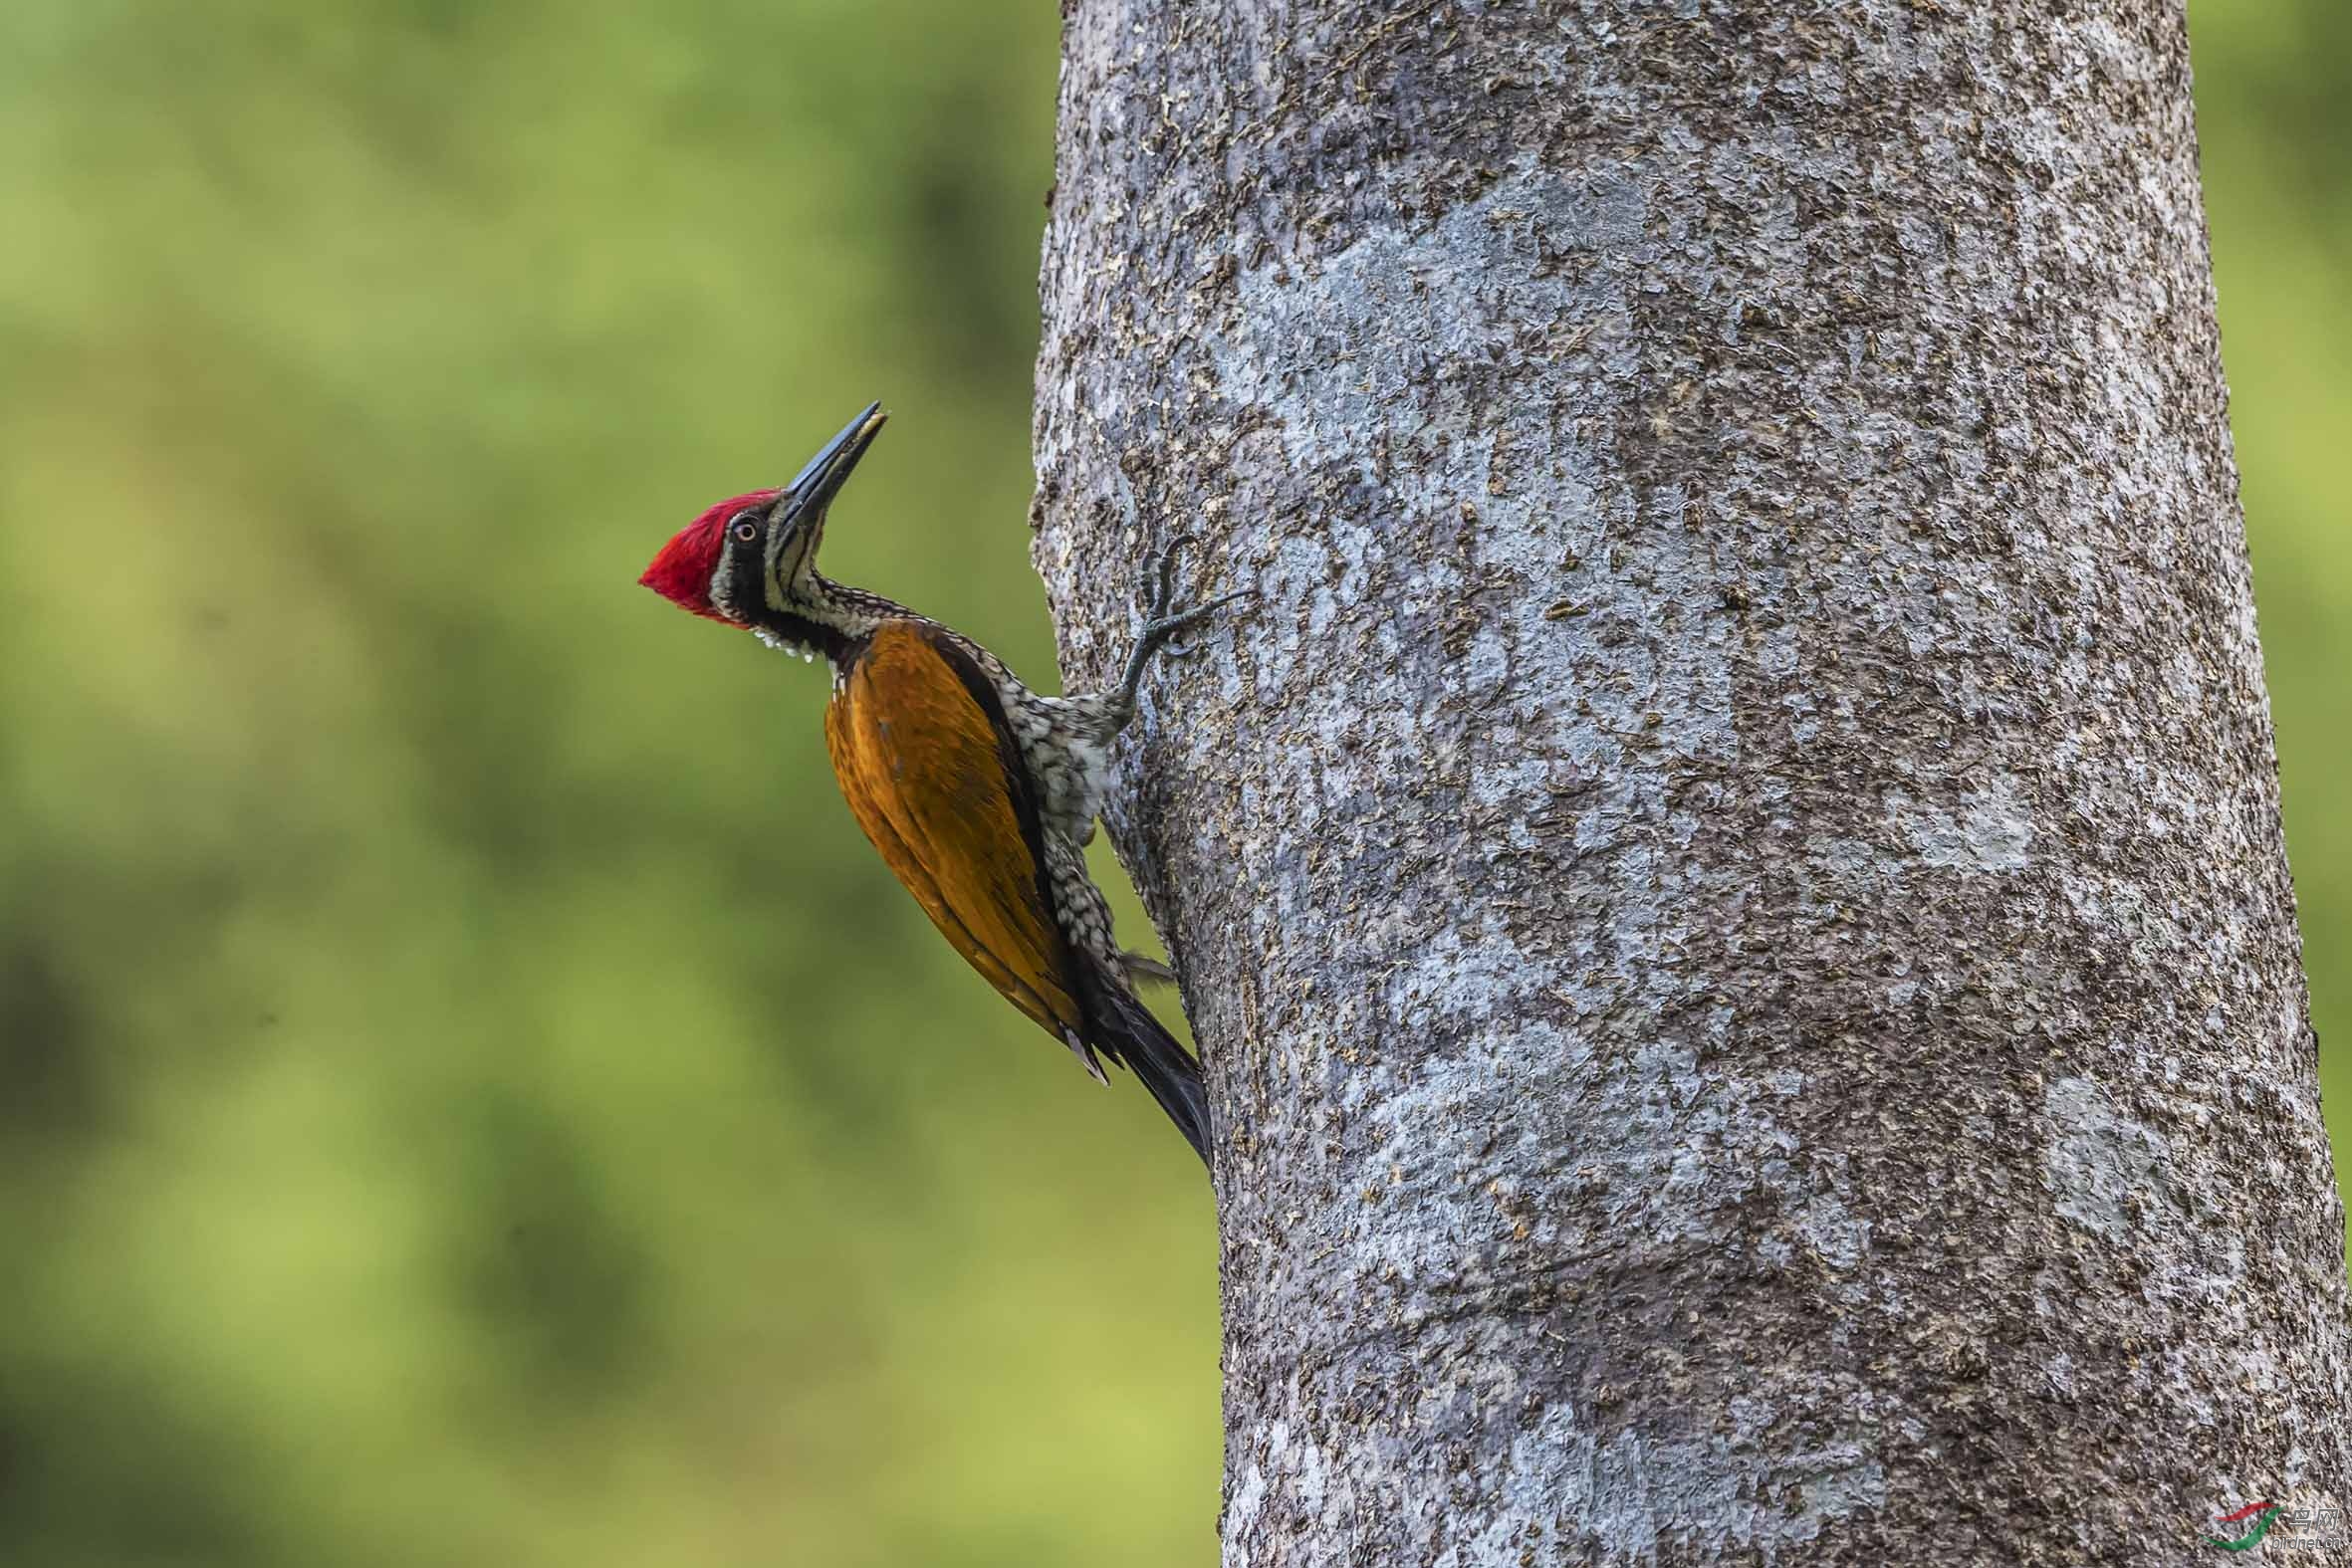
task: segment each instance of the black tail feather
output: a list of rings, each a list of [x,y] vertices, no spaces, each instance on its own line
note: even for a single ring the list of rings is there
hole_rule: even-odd
[[[1091,1042],[1105,1055],[1130,1068],[1208,1166],[1209,1160],[1210,1119],[1204,1083],[1196,1060],[1122,984],[1095,976],[1089,1012],[1099,1034]]]

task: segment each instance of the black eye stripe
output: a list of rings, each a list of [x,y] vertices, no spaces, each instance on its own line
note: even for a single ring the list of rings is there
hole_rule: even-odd
[[[751,545],[759,537],[758,513],[740,513],[729,525],[730,542],[725,549],[714,599],[721,600],[720,607],[740,619],[764,609],[766,604],[764,552]],[[748,540],[741,531],[748,526],[751,532]]]

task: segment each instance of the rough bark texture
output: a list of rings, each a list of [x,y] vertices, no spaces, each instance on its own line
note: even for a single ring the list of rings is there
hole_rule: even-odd
[[[1077,0],[1068,15],[1040,373],[1038,561],[1057,601],[1073,686],[1107,676],[1135,623],[1137,559],[1180,530],[1202,535],[1198,591],[1254,583],[1263,596],[1156,673],[1120,764],[1112,828],[1179,959],[1219,1109],[1229,1564],[2181,1562],[2212,1560],[2198,1532],[2244,1501],[2349,1505],[2343,1226],[2322,1131],[2204,243],[2184,16],[2175,0],[1475,4],[1462,0]]]

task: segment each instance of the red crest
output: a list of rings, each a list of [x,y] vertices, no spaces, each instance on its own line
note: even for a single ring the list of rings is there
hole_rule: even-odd
[[[665,545],[638,579],[640,583],[695,614],[734,623],[711,603],[710,588],[725,543],[728,520],[744,509],[768,506],[783,493],[777,490],[764,490],[733,497],[706,510]]]

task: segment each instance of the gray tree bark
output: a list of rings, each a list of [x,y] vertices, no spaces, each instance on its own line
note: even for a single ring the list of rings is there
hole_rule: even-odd
[[[1227,1564],[1790,1563],[2208,1562],[2214,1516],[2260,1499],[2301,1511],[2351,1504],[2343,1224],[2321,1123],[2204,240],[2184,17],[2177,0],[1500,1],[1075,0],[1065,25],[1057,192],[1045,251],[1037,546],[1073,684],[1100,685],[1132,632],[1144,552],[1191,531],[1196,591],[1262,591],[1155,676],[1120,762],[1110,827],[1180,965],[1217,1104],[1228,1454],[1222,1528]]]

